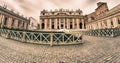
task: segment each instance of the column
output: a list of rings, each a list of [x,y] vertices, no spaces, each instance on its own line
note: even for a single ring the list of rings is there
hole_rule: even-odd
[[[50,31],[51,29],[52,23],[52,19],[50,19],[49,24],[50,22],[49,27]]]
[[[72,29],[74,29],[74,25],[75,25],[74,21],[75,19],[73,17],[72,22]]]
[[[116,27],[118,26],[118,22],[117,17],[115,17],[111,20],[113,20],[113,26]]]
[[[86,28],[84,26],[84,19],[82,19],[82,29]]]
[[[55,26],[54,24],[56,30],[57,28],[57,17],[55,20]]]
[[[40,31],[42,28],[42,24],[41,26],[42,20],[41,18],[39,22],[40,26]]]
[[[62,26],[64,26],[63,29],[65,29],[65,17],[63,20],[64,25]]]
[[[61,30],[61,17],[59,20],[59,27]]]
[[[4,21],[5,15],[2,14],[2,20],[1,18],[2,26],[4,25]]]
[[[10,18],[9,16],[7,25],[10,29],[11,28],[12,20],[11,16]]]
[[[67,17],[67,29],[69,29],[69,19]]]
[[[2,25],[2,14],[0,12],[0,28]]]
[[[76,19],[77,25],[77,29],[79,29],[79,23],[80,23],[78,18]]]
[[[15,19],[15,24],[14,28],[18,28],[18,21],[19,20]]]
[[[47,28],[47,20],[46,18],[44,22],[45,26],[45,31]]]

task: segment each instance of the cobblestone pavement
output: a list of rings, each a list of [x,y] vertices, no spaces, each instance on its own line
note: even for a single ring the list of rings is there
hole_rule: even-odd
[[[97,37],[88,36],[84,36],[84,44],[78,45],[61,46],[55,46],[51,47],[48,45],[39,45],[27,43],[24,43],[8,39],[2,38],[4,37],[0,37],[0,63],[120,63],[120,37],[113,38]]]

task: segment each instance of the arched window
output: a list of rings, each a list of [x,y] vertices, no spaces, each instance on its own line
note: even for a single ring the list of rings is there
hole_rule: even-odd
[[[61,29],[63,29],[63,24],[61,24]]]
[[[82,23],[80,21],[79,26],[79,28],[82,29]]]
[[[7,25],[8,20],[7,16],[4,20],[4,25]]]
[[[72,29],[72,24],[70,24],[70,29]]]
[[[111,21],[111,25],[113,25],[113,21]]]
[[[54,25],[52,25],[52,29],[54,29]]]
[[[43,22],[42,25],[42,29],[44,29],[45,24]]]
[[[59,26],[57,26],[57,29],[59,29]]]

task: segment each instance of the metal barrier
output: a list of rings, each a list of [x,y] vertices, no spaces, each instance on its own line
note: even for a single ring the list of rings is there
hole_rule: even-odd
[[[23,42],[27,42],[41,44],[48,44],[52,46],[53,45],[63,45],[74,44],[78,44],[82,43],[82,35],[80,33],[76,34],[77,36],[70,34],[69,34],[62,32],[35,32],[23,31],[19,31],[4,29],[0,29],[0,34],[2,37],[6,37],[6,38],[18,40]]]
[[[101,29],[91,30],[85,31],[85,35],[96,36],[109,37],[113,37],[120,36],[120,29],[118,28],[110,28],[108,29]]]

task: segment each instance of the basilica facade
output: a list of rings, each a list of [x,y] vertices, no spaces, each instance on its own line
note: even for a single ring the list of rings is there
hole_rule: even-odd
[[[82,11],[79,9],[74,11],[72,10],[58,9],[60,10],[56,10],[52,11],[53,10],[49,11],[45,10],[41,11],[40,18],[40,30],[59,30],[62,29],[73,30],[77,29],[75,30],[80,29],[85,29],[85,17],[86,16],[82,15]]]

